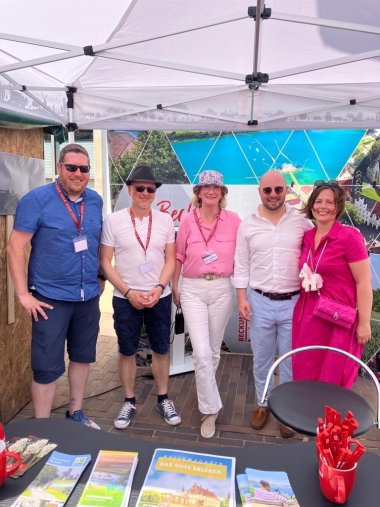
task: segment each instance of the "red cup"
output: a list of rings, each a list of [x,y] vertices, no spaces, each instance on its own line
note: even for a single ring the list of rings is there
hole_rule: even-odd
[[[7,451],[4,440],[0,440],[0,488],[3,484],[5,478],[14,473],[18,470],[21,465],[22,460],[20,455],[16,453]],[[7,460],[8,457],[11,460]]]
[[[357,463],[351,468],[346,470],[344,469],[338,469],[328,465],[323,457],[319,455],[319,479],[321,491],[324,497],[331,502],[339,504],[344,504],[348,499],[351,493],[355,483],[357,470]]]

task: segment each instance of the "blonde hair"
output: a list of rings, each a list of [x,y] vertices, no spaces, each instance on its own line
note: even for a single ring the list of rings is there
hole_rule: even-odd
[[[202,204],[202,202],[200,198],[199,199],[199,194],[201,186],[196,190],[194,191],[194,195],[191,202],[193,207],[196,208],[200,208]],[[219,206],[222,210],[223,209],[227,207],[227,202],[226,195],[227,193],[223,187],[221,187],[221,191],[222,195],[221,199],[219,202]]]

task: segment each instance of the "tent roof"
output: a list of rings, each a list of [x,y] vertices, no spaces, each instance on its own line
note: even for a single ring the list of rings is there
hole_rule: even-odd
[[[63,124],[76,123],[80,129],[162,129],[239,130],[333,128],[377,128],[380,123],[380,2],[376,0],[307,0],[267,0],[266,4],[260,0],[114,0],[68,0],[60,6],[48,0],[3,0],[0,23],[0,107],[17,110],[23,109],[28,115]],[[74,111],[68,113],[66,91],[73,90]],[[248,17],[248,7],[256,7],[257,17]],[[254,80],[250,87],[246,82],[247,74]],[[264,74],[270,76],[267,83]]]

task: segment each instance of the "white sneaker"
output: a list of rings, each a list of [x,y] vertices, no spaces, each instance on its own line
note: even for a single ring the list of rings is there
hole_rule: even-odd
[[[164,400],[157,404],[157,409],[163,417],[166,423],[170,425],[177,425],[181,423],[181,418],[176,411],[174,405],[173,401],[168,399],[164,399]]]
[[[114,427],[118,429],[124,429],[128,427],[130,423],[132,418],[134,415],[136,410],[135,405],[134,406],[130,401],[124,402],[117,417],[114,421]]]

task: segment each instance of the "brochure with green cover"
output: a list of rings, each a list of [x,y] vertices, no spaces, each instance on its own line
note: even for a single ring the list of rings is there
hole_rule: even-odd
[[[84,471],[91,459],[91,454],[79,455],[70,455],[54,451],[37,476],[12,505],[12,507],[23,507],[26,505],[41,507],[49,505],[56,507],[63,507],[70,495],[83,471]]]
[[[127,506],[129,500],[133,478],[138,459],[138,452],[100,450],[92,471],[79,501],[78,506],[83,507],[122,507]]]

